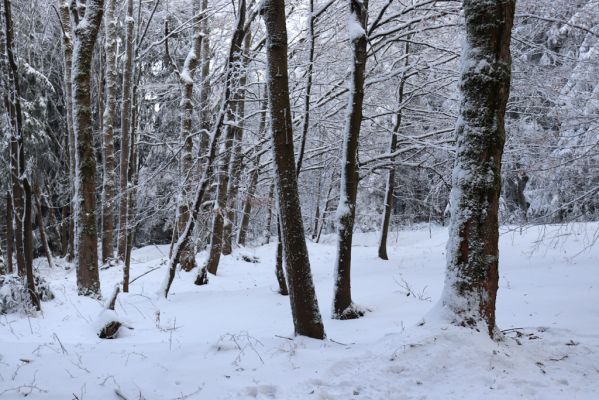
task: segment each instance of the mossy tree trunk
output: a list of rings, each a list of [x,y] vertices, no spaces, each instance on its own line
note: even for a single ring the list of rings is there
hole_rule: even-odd
[[[451,217],[447,250],[447,272],[442,304],[449,311],[453,324],[487,330],[492,337],[496,332],[495,309],[498,284],[498,210],[501,183],[500,179],[502,154],[505,139],[504,118],[510,88],[511,68],[510,44],[515,5],[515,0],[464,0],[463,6],[466,23],[466,46],[463,55],[460,88],[462,95],[460,114],[456,127],[457,151],[452,180],[451,203]]]

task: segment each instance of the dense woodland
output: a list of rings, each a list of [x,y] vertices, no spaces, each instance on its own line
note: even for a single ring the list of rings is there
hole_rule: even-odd
[[[350,279],[352,236],[354,232],[381,232],[377,257],[386,260],[389,232],[418,223],[450,225],[445,299],[466,326],[483,321],[493,335],[497,264],[497,224],[539,224],[597,220],[599,216],[599,81],[599,2],[592,0],[520,1],[468,0],[264,0],[2,0],[0,20],[0,113],[1,273],[24,278],[33,307],[40,309],[42,277],[32,266],[32,259],[44,256],[55,268],[74,265],[79,295],[110,298],[111,293],[100,293],[100,269],[123,268],[122,292],[129,291],[131,249],[152,244],[171,244],[160,295],[167,297],[177,270],[194,271],[196,285],[209,285],[223,258],[240,248],[278,241],[275,274],[281,294],[290,296],[296,333],[322,339],[325,334],[320,312],[342,319],[358,318],[366,311],[352,302]],[[318,242],[327,233],[338,236],[333,309],[320,308],[315,300],[306,241]],[[200,264],[196,254],[207,249],[208,257]]]

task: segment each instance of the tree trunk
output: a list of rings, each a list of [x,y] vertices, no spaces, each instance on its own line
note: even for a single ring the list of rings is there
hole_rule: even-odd
[[[266,0],[263,6],[263,17],[265,21],[267,36],[267,69],[271,122],[271,131],[276,184],[282,234],[283,253],[289,286],[289,294],[295,330],[295,334],[323,339],[325,334],[313,283],[305,237],[298,191],[293,143],[293,128],[290,108],[287,61],[287,32],[284,0]]]
[[[116,95],[118,74],[116,68],[117,34],[116,0],[108,0],[106,8],[105,27],[106,42],[105,46],[106,60],[105,74],[106,84],[106,104],[103,116],[103,176],[102,199],[102,262],[107,264],[114,255],[114,215],[116,178],[115,174],[114,129],[117,108]]]
[[[127,0],[126,35],[126,46],[122,87],[121,128],[120,162],[119,230],[117,256],[123,262],[126,256],[127,236],[128,206],[128,195],[129,147],[131,124],[132,78],[133,73],[134,43],[134,36],[135,20],[133,16],[133,0]]]
[[[511,67],[510,44],[515,5],[515,0],[464,0],[463,6],[466,23],[466,41],[463,56],[460,87],[462,94],[459,119],[456,125],[457,151],[452,181],[451,202],[452,209],[447,250],[447,271],[442,304],[450,313],[452,323],[477,329],[484,329],[493,337],[496,332],[495,306],[498,283],[498,210],[500,191],[500,169],[505,138],[504,117],[510,87]]]
[[[254,168],[251,175],[242,212],[237,239],[237,244],[240,246],[246,246],[247,232],[251,215],[252,205],[256,191],[260,172],[260,154],[258,154],[255,159]],[[260,132],[262,132],[261,128]]]
[[[352,302],[350,277],[352,244],[358,181],[357,158],[358,143],[362,118],[362,109],[364,94],[364,79],[367,56],[366,50],[367,40],[365,31],[367,24],[367,1],[350,0],[350,30],[350,38],[352,49],[352,73],[343,144],[340,187],[340,197],[337,211],[338,227],[338,247],[335,274],[333,312],[333,319],[352,319],[363,315],[363,311],[359,310]]]
[[[181,154],[180,165],[180,171],[182,182],[182,188],[181,199],[179,207],[179,231],[183,230],[189,217],[189,206],[188,208],[189,197],[192,190],[191,184],[193,176],[193,149],[192,126],[194,78],[196,70],[200,62],[200,58],[202,46],[201,20],[194,24],[194,32],[192,44],[179,77],[181,88],[181,115],[180,142],[183,147]],[[196,267],[195,256],[195,247],[191,240],[188,246],[182,250],[182,254],[180,262],[182,270],[189,271]],[[195,15],[199,11],[194,2],[193,13]]]
[[[7,64],[6,68],[8,85],[7,92],[4,96],[9,113],[9,118],[11,130],[10,141],[10,169],[13,197],[13,201],[15,220],[15,235],[17,270],[19,276],[26,276],[26,253],[24,247],[24,225],[26,217],[25,199],[22,184],[22,179],[25,173],[25,159],[23,135],[23,118],[20,100],[21,100],[18,70],[14,49],[14,35],[11,4],[11,0],[4,0],[4,21],[5,25],[4,36],[5,41],[4,46]]]
[[[389,228],[393,207],[395,179],[395,166],[391,166],[388,172],[386,186],[380,241],[378,251],[378,257],[384,260],[388,260],[387,249],[387,240]],[[396,150],[397,144],[397,137],[402,121],[403,100],[405,84],[405,74],[402,74],[400,81],[398,92],[398,111],[396,115],[396,121],[390,141],[389,153],[393,154]],[[409,42],[407,42],[405,46],[405,59],[404,66],[407,67],[409,62],[408,51],[409,53]],[[392,161],[396,158],[392,158],[390,160]]]
[[[178,240],[174,243],[169,261],[167,274],[160,290],[162,296],[167,297],[174,279],[183,248],[188,245],[205,195],[208,189],[208,185],[210,181],[219,140],[225,120],[231,96],[231,82],[233,78],[233,62],[235,58],[235,48],[234,44],[239,40],[235,39],[238,35],[243,34],[244,22],[241,18],[238,18],[237,27],[234,33],[229,52],[226,70],[226,77],[222,103],[211,134],[204,167],[198,188],[190,211],[191,213],[184,230],[179,235]],[[204,269],[200,269],[201,274]],[[199,274],[196,283],[200,277]]]
[[[32,191],[27,178],[22,179],[25,198],[25,209],[23,225],[24,239],[23,238],[26,266],[26,278],[27,286],[31,301],[36,310],[40,311],[41,309],[40,301],[35,289],[35,284],[33,272],[33,246],[32,223],[31,219],[32,211]]]
[[[75,172],[76,168],[75,161],[75,141],[73,129],[72,87],[72,70],[73,48],[71,24],[70,20],[68,0],[61,0],[59,12],[61,26],[63,34],[64,75],[67,135],[66,134],[67,162],[67,166],[69,177],[71,200],[75,199]],[[74,205],[72,200],[63,214],[63,222],[66,233],[64,237],[66,244],[64,248],[68,248],[66,253],[67,261],[72,262],[75,256],[75,220]]]
[[[242,169],[242,157],[241,153],[244,129],[245,107],[245,96],[247,77],[247,67],[250,59],[251,43],[251,35],[249,30],[246,30],[244,41],[244,52],[241,56],[239,76],[239,86],[235,100],[234,106],[235,110],[234,142],[232,155],[228,173],[230,177],[227,190],[227,205],[223,230],[223,238],[222,255],[228,255],[232,253],[233,235],[236,216],[237,200]]]
[[[91,65],[94,47],[102,20],[103,0],[87,0],[85,7],[85,13],[80,21],[79,9],[72,9],[73,14],[75,41],[73,56],[73,126],[76,143],[76,170],[75,199],[76,211],[75,216],[77,225],[76,229],[77,285],[79,294],[98,298],[101,296],[100,291],[98,264],[96,212],[96,164],[94,148],[91,100]]]
[[[231,62],[232,72],[229,84],[232,90],[231,97],[231,103],[227,113],[227,119],[229,123],[226,128],[226,134],[221,147],[220,162],[217,168],[217,185],[211,232],[211,236],[208,260],[204,268],[211,274],[216,275],[222,250],[224,226],[227,201],[227,192],[230,178],[228,166],[232,157],[232,150],[236,134],[239,135],[237,124],[232,122],[236,119],[235,111],[243,107],[243,97],[242,92],[244,88],[240,86],[245,83],[242,62],[243,40],[246,33],[244,28],[246,7],[245,0],[241,0],[239,9],[238,26],[231,44],[232,57]]]
[[[37,219],[38,228],[40,236],[40,239],[44,248],[49,267],[53,268],[52,254],[48,243],[47,236],[45,230],[42,208],[41,200],[40,199],[41,195],[39,187],[37,184],[34,184],[34,189],[33,191],[35,200]]]
[[[14,272],[13,265],[13,244],[14,240],[13,225],[13,216],[12,199],[9,192],[8,194],[7,192],[6,203],[6,257],[7,273],[11,274]]]

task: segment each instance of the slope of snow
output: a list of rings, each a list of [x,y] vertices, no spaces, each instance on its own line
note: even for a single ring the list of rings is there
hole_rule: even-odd
[[[67,399],[372,399],[599,399],[599,245],[591,246],[599,224],[581,225],[505,229],[501,239],[500,289],[498,303],[498,322],[506,337],[502,342],[491,342],[485,334],[446,325],[436,314],[434,305],[440,295],[444,277],[446,228],[428,226],[390,233],[390,262],[376,259],[376,233],[356,235],[353,260],[353,297],[358,304],[370,310],[362,319],[346,321],[330,320],[335,246],[333,237],[324,237],[324,244],[309,244],[311,263],[328,339],[323,341],[294,337],[288,299],[278,294],[274,271],[274,245],[243,249],[223,259],[217,275],[204,287],[193,286],[195,272],[178,274],[168,301],[155,297],[166,268],[168,246],[148,247],[133,252],[132,278],[162,264],[161,268],[133,282],[130,293],[119,295],[115,313],[135,329],[122,329],[116,340],[101,340],[96,336],[97,324],[104,317],[102,302],[76,296],[75,271],[48,270],[41,259],[37,261],[41,271],[51,282],[57,299],[43,304],[43,314],[29,318],[19,314],[0,315],[0,398]],[[101,271],[103,295],[108,298],[120,276],[119,268]],[[244,262],[241,255],[257,256],[259,263]]]

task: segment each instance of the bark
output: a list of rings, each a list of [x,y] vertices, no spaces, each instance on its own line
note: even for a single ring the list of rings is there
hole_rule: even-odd
[[[387,249],[387,240],[393,205],[395,181],[395,167],[391,166],[388,172],[386,185],[383,214],[381,228],[381,234],[378,251],[378,257],[384,260],[388,260]],[[404,75],[401,75],[398,93],[398,111],[396,115],[396,121],[391,138],[389,148],[389,153],[392,154],[396,151],[397,143],[397,135],[401,126],[402,120],[403,99],[404,95],[405,81]],[[405,52],[406,56],[404,66],[407,67],[409,60],[408,56],[409,44],[406,43],[405,48]],[[395,158],[394,157],[389,160],[393,162]]]
[[[237,242],[238,246],[246,246],[247,233],[252,209],[252,204],[256,192],[260,171],[260,153],[257,154],[254,164],[254,170],[252,171],[245,199],[238,231]],[[261,121],[259,132],[263,132],[264,120],[264,116]]]
[[[8,83],[7,91],[4,95],[6,105],[9,111],[9,118],[11,127],[10,146],[10,168],[13,197],[13,201],[15,220],[15,245],[17,264],[17,271],[20,276],[25,276],[27,265],[26,254],[24,246],[24,225],[26,217],[25,199],[22,184],[25,172],[25,160],[23,130],[23,119],[20,98],[20,90],[18,69],[14,52],[14,35],[11,4],[11,0],[4,0],[4,37],[5,41],[4,48],[6,55],[6,64]]]
[[[13,272],[13,244],[14,240],[13,225],[13,217],[12,198],[9,193],[7,193],[6,202],[6,257],[7,273],[12,274]]]
[[[105,77],[106,82],[105,86],[106,98],[103,116],[103,176],[102,199],[102,262],[107,264],[114,255],[113,233],[114,229],[114,215],[116,178],[115,173],[114,132],[114,127],[117,116],[116,112],[117,108],[116,95],[118,74],[116,68],[117,34],[116,0],[108,0],[106,5],[105,26],[105,52],[106,56]]]
[[[202,32],[201,67],[201,83],[199,100],[200,114],[200,128],[201,132],[198,153],[201,157],[205,152],[209,144],[211,123],[211,113],[209,95],[210,97],[210,63],[211,59],[210,48],[210,41],[209,18],[203,18],[201,26]],[[208,8],[208,0],[202,0],[201,9],[204,13]],[[199,163],[200,167],[203,164]]]
[[[501,184],[500,179],[502,154],[505,139],[504,116],[510,88],[511,68],[510,44],[515,5],[514,0],[464,0],[463,7],[466,24],[466,41],[463,56],[460,87],[462,94],[460,113],[456,127],[456,159],[452,180],[451,203],[452,208],[447,249],[447,271],[442,302],[454,324],[485,330],[493,337],[496,332],[495,307],[498,284],[498,208]]]
[[[70,20],[68,0],[61,0],[59,11],[60,21],[63,34],[64,71],[65,98],[66,108],[66,124],[67,130],[65,139],[67,151],[67,166],[70,184],[71,199],[75,199],[75,172],[76,168],[75,163],[75,142],[73,130],[72,88],[72,70],[73,48],[71,24]],[[65,211],[63,217],[63,224],[65,224],[66,235],[64,235],[68,249],[66,255],[69,262],[74,261],[75,247],[75,227],[74,204],[71,202]]]
[[[281,231],[280,227],[280,223],[277,223],[277,244],[275,266],[275,274],[279,287],[279,294],[285,296],[289,296],[289,291],[287,283],[283,266],[283,249]]]
[[[294,156],[293,135],[293,128],[290,108],[287,60],[287,33],[284,0],[266,0],[262,9],[267,33],[267,74],[271,119],[271,131],[277,195],[279,207],[283,250],[291,307],[296,334],[321,339],[325,337],[324,329],[313,284],[301,213]]]
[[[103,8],[103,0],[88,0],[85,4],[85,14],[79,22],[79,10],[73,9],[73,19],[76,24],[74,28],[75,40],[72,75],[73,79],[73,128],[76,141],[76,162],[75,207],[76,229],[77,285],[79,294],[99,298],[100,292],[98,265],[96,212],[96,164],[94,146],[91,99],[91,66],[94,48],[101,23]]]
[[[350,12],[358,25],[365,31],[360,35],[350,32],[350,36],[352,51],[352,66],[351,87],[348,104],[342,157],[339,206],[337,210],[338,226],[338,246],[335,274],[333,310],[333,319],[352,319],[363,315],[363,312],[353,305],[351,294],[351,250],[352,244],[358,181],[357,158],[358,145],[363,109],[365,68],[367,57],[366,51],[367,39],[365,34],[367,23],[367,1],[349,0]]]
[[[52,254],[49,246],[44,224],[42,204],[40,199],[41,195],[39,187],[37,184],[34,184],[34,189],[33,191],[35,200],[37,219],[38,230],[40,235],[40,239],[44,248],[49,267],[53,268]]]
[[[268,214],[265,229],[265,242],[266,244],[270,243],[271,232],[272,226],[273,206],[274,200],[274,190],[275,186],[274,179],[273,177],[273,181],[270,186],[268,195],[267,210]]]
[[[127,0],[126,35],[126,45],[122,86],[121,129],[120,159],[119,212],[119,230],[117,256],[123,262],[126,254],[127,238],[128,204],[128,187],[130,134],[131,126],[131,114],[133,63],[134,53],[134,35],[135,21],[133,15],[133,0]]]
[[[25,209],[23,225],[24,239],[23,237],[26,266],[26,279],[28,291],[31,299],[32,304],[39,312],[41,309],[40,300],[36,292],[33,271],[33,248],[32,225],[31,217],[32,213],[32,191],[27,178],[24,178],[22,182],[25,196]]]
[[[194,31],[192,44],[179,77],[181,88],[181,116],[180,141],[183,147],[181,154],[180,167],[180,171],[182,179],[182,188],[181,201],[179,207],[179,231],[183,230],[189,218],[189,209],[188,205],[190,192],[192,191],[191,183],[192,179],[193,157],[192,122],[192,116],[194,108],[193,103],[194,79],[195,73],[200,61],[202,43],[201,20],[194,25]],[[181,268],[188,272],[196,266],[195,257],[195,247],[190,240],[189,246],[183,249],[181,260]],[[193,14],[195,15],[198,10],[194,2]]]

